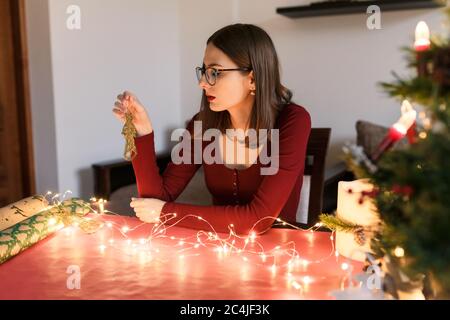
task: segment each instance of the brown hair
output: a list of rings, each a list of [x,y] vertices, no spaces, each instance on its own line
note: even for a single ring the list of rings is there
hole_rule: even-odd
[[[292,95],[291,91],[283,86],[280,82],[280,75],[278,57],[273,42],[267,33],[259,27],[249,24],[234,24],[225,27],[215,32],[207,41],[207,45],[211,43],[223,52],[235,63],[239,66],[253,69],[255,84],[255,102],[251,112],[249,128],[256,129],[259,136],[259,129],[271,129],[274,127],[276,118],[278,114],[285,106],[291,102]],[[226,128],[231,128],[231,121],[228,111],[215,112],[211,110],[204,91],[203,91],[200,110],[198,120],[202,120],[202,127],[205,131],[210,128],[216,128],[225,133]]]

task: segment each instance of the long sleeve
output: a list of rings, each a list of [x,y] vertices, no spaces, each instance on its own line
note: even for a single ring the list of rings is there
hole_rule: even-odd
[[[176,166],[171,160],[161,176],[157,165],[154,142],[154,132],[147,135],[135,138],[137,153],[136,157],[133,159],[132,164],[136,179],[139,196],[143,198],[156,198],[165,201],[174,201],[181,193],[202,164],[194,164],[192,156],[190,164],[183,163]],[[187,128],[192,138],[194,116],[189,123]],[[193,138],[191,141],[191,150],[194,150]],[[183,155],[182,151],[179,155]]]
[[[307,111],[301,107],[297,107],[282,115],[279,136],[279,171],[274,175],[264,176],[260,185],[252,200],[248,203],[243,205],[222,205],[202,206],[167,202],[162,209],[162,214],[176,213],[176,217],[169,222],[181,226],[198,229],[210,229],[209,225],[204,220],[213,226],[216,232],[229,232],[229,225],[233,224],[236,234],[247,234],[252,230],[258,233],[265,232],[279,215],[287,200],[297,180],[303,176],[307,144],[311,128],[311,120]],[[203,219],[187,216],[189,215],[199,216]],[[273,218],[260,220],[267,217]]]

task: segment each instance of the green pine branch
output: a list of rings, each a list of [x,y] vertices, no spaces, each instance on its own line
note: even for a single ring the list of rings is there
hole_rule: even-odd
[[[353,232],[357,230],[362,228],[362,226],[352,223],[334,215],[326,214],[320,214],[319,218],[322,224],[329,229],[335,231],[349,232]]]

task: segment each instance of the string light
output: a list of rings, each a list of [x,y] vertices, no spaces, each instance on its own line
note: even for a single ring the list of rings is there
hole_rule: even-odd
[[[311,263],[320,263],[333,255],[340,256],[334,247],[333,232],[330,237],[331,243],[331,250],[328,256],[314,260],[304,259],[295,248],[295,242],[291,241],[271,248],[265,248],[258,240],[258,233],[253,229],[245,236],[237,235],[234,231],[234,224],[229,224],[229,234],[221,238],[212,225],[202,217],[193,215],[186,216],[173,223],[177,213],[162,215],[160,221],[164,221],[159,224],[154,224],[149,235],[145,238],[140,238],[135,244],[129,236],[135,230],[149,223],[142,223],[132,228],[126,225],[120,226],[117,222],[105,221],[105,225],[111,232],[108,243],[111,247],[120,248],[120,242],[112,238],[114,230],[119,230],[124,240],[132,254],[145,253],[146,261],[153,261],[154,255],[159,253],[160,249],[154,246],[152,240],[161,239],[169,239],[182,247],[176,250],[178,258],[185,259],[187,250],[212,247],[222,258],[233,254],[240,255],[243,261],[247,263],[253,263],[267,266],[266,262],[270,262],[269,267],[273,275],[277,273],[279,269],[284,271],[293,287],[298,290],[303,290],[303,286],[293,279],[297,271],[294,265],[301,264],[304,272]],[[172,235],[167,235],[168,231],[183,220],[193,218],[205,222],[209,227],[211,231],[198,231],[195,236],[182,239]],[[320,222],[308,229],[302,229],[279,218],[265,217],[255,223],[254,228],[265,219],[272,219],[275,225],[289,226],[300,232],[306,232],[310,240],[315,230],[324,226]],[[303,285],[307,286],[314,281],[311,276],[305,275],[300,278]],[[107,217],[106,213],[121,216],[113,212],[104,209],[105,214],[100,214],[99,218]],[[109,247],[102,243],[99,248],[102,253]],[[340,269],[346,271],[350,265],[343,263]],[[99,200],[94,197],[90,200],[97,204]],[[197,252],[187,256],[193,256],[201,254]],[[148,246],[137,246],[149,243],[152,243]],[[252,255],[259,259],[249,259]],[[246,247],[250,241],[252,246]],[[93,208],[92,212],[97,213]]]
[[[276,273],[277,269],[277,267],[274,263],[271,267],[271,271],[274,273]]]
[[[303,259],[302,262],[303,267],[305,268],[309,265],[309,261],[305,259]]]
[[[404,257],[405,251],[404,253],[404,249],[400,247],[396,247],[394,251],[394,255],[399,258]]]
[[[56,225],[57,221],[56,218],[52,218],[54,217],[50,218],[48,221],[48,225],[50,226],[52,226]]]
[[[294,288],[294,289],[298,290],[302,290],[302,286],[294,280],[294,281],[291,282],[291,283]]]
[[[306,285],[308,285],[312,282],[312,278],[309,276],[305,276],[302,278],[302,282]]]

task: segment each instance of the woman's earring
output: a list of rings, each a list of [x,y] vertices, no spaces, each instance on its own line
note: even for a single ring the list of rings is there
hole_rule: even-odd
[[[250,94],[253,96],[255,96],[255,91],[251,91]]]

